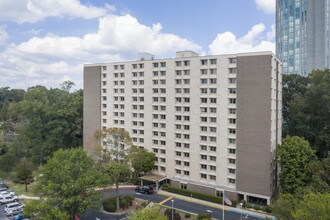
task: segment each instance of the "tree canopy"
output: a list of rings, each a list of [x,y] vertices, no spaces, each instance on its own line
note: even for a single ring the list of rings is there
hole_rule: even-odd
[[[37,187],[42,196],[46,199],[44,200],[34,208],[28,205],[28,214],[33,216],[33,218],[39,219],[40,215],[39,208],[44,208],[51,209],[50,213],[56,212],[60,211],[60,212],[72,217],[87,210],[88,208],[100,206],[100,194],[94,189],[103,185],[108,180],[105,174],[96,168],[94,164],[94,160],[90,157],[81,149],[76,148],[74,149],[67,149],[65,150],[61,149],[55,152],[53,157],[48,160],[41,170],[38,179]]]
[[[314,70],[306,77],[295,75],[283,75],[283,133],[285,137],[287,135],[304,137],[309,142],[319,158],[325,158],[330,150],[330,91],[330,70]]]

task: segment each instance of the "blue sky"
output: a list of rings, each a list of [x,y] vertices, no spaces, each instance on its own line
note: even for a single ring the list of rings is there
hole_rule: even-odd
[[[154,54],[158,58],[173,57],[176,51],[183,50],[193,50],[202,55],[207,54],[221,54],[254,51],[275,50],[275,12],[275,0],[154,0],[115,0],[111,1],[95,0],[49,0],[45,1],[35,0],[0,0],[0,87],[8,86],[12,88],[26,88],[39,84],[49,87],[58,87],[60,83],[66,80],[71,80],[76,84],[76,88],[82,88],[82,71],[84,63],[96,63],[135,59],[138,52],[148,52]]]

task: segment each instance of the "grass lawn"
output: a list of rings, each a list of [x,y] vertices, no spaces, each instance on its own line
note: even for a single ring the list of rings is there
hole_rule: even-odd
[[[39,195],[36,195],[33,191],[34,186],[35,188],[36,182],[33,182],[28,185],[28,192],[25,192],[25,186],[24,184],[14,183],[10,180],[4,180],[5,184],[7,184],[9,188],[10,189],[16,193],[16,195],[23,195],[36,197]]]

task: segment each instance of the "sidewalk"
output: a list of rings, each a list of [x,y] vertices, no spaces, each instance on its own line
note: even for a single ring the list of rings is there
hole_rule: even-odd
[[[186,201],[194,203],[211,207],[221,209],[223,208],[223,205],[218,204],[202,200],[181,195],[168,192],[163,190],[159,190],[157,193],[161,195],[162,195],[175,198]],[[224,206],[224,210],[232,212],[235,212],[243,215],[247,215],[265,219],[267,218],[276,219],[272,216],[267,214],[256,212],[251,211],[249,210],[237,208],[226,206]]]
[[[29,199],[36,200],[40,200],[40,198],[38,197],[34,197],[23,195],[19,195],[18,198],[21,199]]]

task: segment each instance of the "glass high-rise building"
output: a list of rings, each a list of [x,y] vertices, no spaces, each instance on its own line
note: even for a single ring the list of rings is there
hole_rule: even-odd
[[[330,42],[329,30],[330,26],[330,0],[276,0],[276,52],[277,56],[283,63],[283,73],[288,74],[295,74],[306,75],[314,69],[324,69],[329,68],[330,64],[329,48]]]

